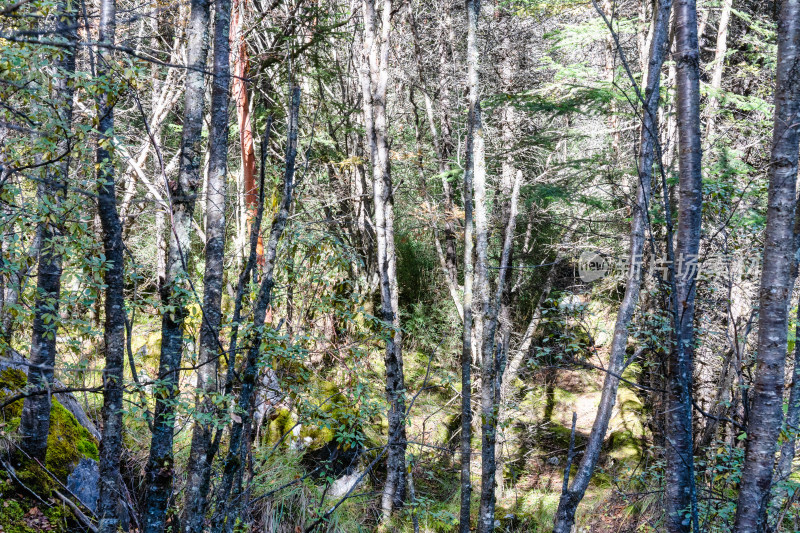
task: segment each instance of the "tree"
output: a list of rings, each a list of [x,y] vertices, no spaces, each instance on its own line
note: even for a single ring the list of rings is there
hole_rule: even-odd
[[[384,0],[381,7],[380,35],[377,35],[376,5],[374,0],[364,0],[363,5],[364,24],[362,90],[367,142],[372,168],[373,195],[381,307],[380,316],[388,329],[385,354],[386,384],[386,397],[389,404],[389,424],[387,448],[387,476],[383,491],[381,508],[384,520],[388,519],[393,510],[404,505],[406,487],[406,454],[404,382],[402,350],[402,338],[398,305],[397,268],[394,227],[394,200],[389,151],[389,143],[386,107],[392,4],[391,0]]]
[[[766,506],[771,487],[775,450],[782,419],[784,372],[787,345],[788,315],[787,302],[791,294],[792,286],[791,271],[794,251],[795,185],[798,168],[798,146],[800,142],[797,119],[800,106],[800,1],[786,0],[782,3],[778,26],[778,58],[774,97],[775,105],[764,250],[759,297],[759,324],[756,373],[752,406],[748,420],[745,456],[738,498],[734,532],[739,533],[763,531],[766,524]]]
[[[126,314],[124,304],[124,250],[122,236],[122,228],[117,209],[114,164],[112,153],[114,125],[114,95],[105,95],[98,98],[99,136],[97,154],[98,210],[102,228],[104,253],[109,264],[104,276],[106,286],[105,303],[105,323],[104,340],[105,366],[103,374],[103,430],[100,445],[100,490],[98,505],[100,519],[98,529],[99,533],[116,533],[120,523],[118,512],[120,495],[125,492],[120,473],[120,460],[122,452],[125,334]],[[98,76],[109,78],[112,73],[112,56],[108,53],[114,43],[116,30],[116,0],[104,0],[101,4],[98,56]]]
[[[163,308],[161,343],[154,421],[150,450],[146,471],[147,492],[144,522],[144,533],[160,533],[164,530],[167,507],[171,494],[174,471],[173,441],[174,413],[184,340],[183,326],[187,313],[187,289],[185,285],[189,256],[189,247],[193,216],[199,182],[202,157],[202,123],[205,91],[204,76],[208,49],[209,1],[205,0],[192,0],[189,20],[187,53],[189,68],[186,75],[183,126],[180,154],[180,165],[178,179],[169,185],[169,193],[172,223],[166,260],[166,276],[159,287]]]
[[[460,531],[463,533],[470,530],[471,464],[471,368],[474,352],[473,341],[476,337],[476,315],[483,313],[482,296],[486,290],[480,283],[486,281],[485,271],[481,274],[481,258],[485,259],[486,245],[475,259],[473,249],[473,240],[475,233],[485,232],[485,167],[479,94],[479,72],[477,34],[478,21],[480,14],[480,0],[470,0],[466,3],[467,19],[467,79],[469,104],[466,149],[466,162],[464,175],[465,235],[464,269],[465,273],[463,310],[464,318],[461,370],[462,391],[461,416],[461,480]],[[472,299],[475,286],[479,288],[477,301]],[[478,198],[478,187],[483,187],[483,197]]]
[[[193,428],[183,521],[183,530],[188,533],[200,533],[203,529],[214,454],[212,450],[213,420],[216,410],[211,396],[218,390],[217,376],[220,366],[219,361],[223,351],[220,339],[220,330],[222,319],[221,305],[224,273],[224,256],[226,240],[226,184],[228,165],[228,151],[230,83],[230,46],[231,0],[218,0],[215,5],[212,91],[211,96],[211,126],[209,134],[209,166],[206,191],[206,243],[203,304],[196,402],[198,414]],[[234,364],[236,357],[232,357],[228,364]]]
[[[52,93],[57,130],[61,132],[55,142],[58,153],[53,154],[54,161],[46,165],[47,174],[40,188],[41,194],[40,207],[42,219],[39,226],[41,243],[38,249],[37,284],[29,362],[28,385],[36,389],[52,389],[56,356],[56,339],[59,322],[63,252],[63,219],[60,210],[66,197],[70,161],[74,90],[75,52],[77,11],[70,2],[64,1],[57,5],[58,16],[55,26],[55,33],[66,46],[55,65],[56,73]],[[44,462],[47,449],[52,399],[49,393],[28,396],[24,402],[20,421],[21,449],[31,458]]]
[[[243,470],[244,457],[247,444],[245,429],[250,422],[256,387],[267,313],[272,303],[273,291],[275,284],[274,273],[277,257],[277,246],[286,226],[296,184],[294,180],[296,163],[300,97],[300,87],[293,87],[291,109],[289,118],[288,131],[282,198],[271,227],[264,258],[265,266],[253,312],[253,323],[255,330],[249,343],[242,379],[242,384],[236,407],[237,416],[233,421],[230,433],[228,450],[223,467],[223,476],[217,490],[217,505],[212,521],[212,532],[219,533],[225,527],[227,532],[231,530],[241,505],[241,479],[240,474]]]
[[[660,0],[654,14],[653,29],[645,90],[642,99],[642,120],[638,169],[638,183],[631,224],[629,256],[630,271],[626,273],[625,292],[617,316],[600,403],[587,445],[571,485],[563,487],[555,520],[554,533],[567,533],[573,529],[577,507],[584,495],[597,463],[615,403],[621,375],[632,359],[626,360],[629,333],[628,329],[639,300],[643,271],[639,263],[642,259],[649,227],[649,209],[652,193],[652,176],[658,140],[658,118],[661,72],[667,49],[672,0]]]
[[[702,198],[699,65],[699,50],[697,30],[697,9],[695,0],[677,0],[674,18],[676,78],[676,109],[679,137],[679,177],[678,228],[673,267],[675,292],[672,296],[672,311],[675,342],[668,359],[668,409],[666,429],[666,496],[667,530],[671,533],[688,532],[692,522],[698,531],[694,471],[692,413],[692,397],[693,365],[695,346],[694,326],[697,267],[702,217]]]

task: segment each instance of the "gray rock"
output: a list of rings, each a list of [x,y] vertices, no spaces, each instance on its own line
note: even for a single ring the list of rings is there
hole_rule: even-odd
[[[342,476],[332,483],[328,491],[328,496],[332,498],[342,498],[356,486],[360,481],[363,472],[357,469],[351,474]]]
[[[97,502],[99,495],[99,470],[98,463],[92,459],[82,458],[71,474],[67,477],[67,488],[88,508],[94,513],[97,508]]]

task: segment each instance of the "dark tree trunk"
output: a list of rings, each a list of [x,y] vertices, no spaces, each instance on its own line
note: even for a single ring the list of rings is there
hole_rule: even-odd
[[[655,15],[653,39],[652,38],[644,97],[640,143],[639,181],[631,226],[629,261],[632,271],[627,273],[625,293],[619,309],[610,351],[608,370],[606,374],[596,417],[582,458],[570,487],[562,489],[554,526],[554,533],[569,533],[574,525],[576,510],[587,489],[597,463],[611,418],[619,384],[619,377],[625,369],[625,358],[629,334],[628,328],[638,303],[642,277],[641,269],[635,266],[642,258],[646,240],[646,230],[648,226],[648,208],[651,196],[653,168],[658,130],[658,112],[661,69],[666,56],[672,0],[661,0]]]
[[[766,506],[771,486],[776,445],[782,422],[784,371],[787,343],[788,299],[792,292],[791,273],[794,252],[793,237],[795,207],[795,182],[798,170],[798,144],[800,140],[797,117],[800,112],[800,0],[784,0],[778,24],[778,55],[773,136],[766,230],[760,292],[757,370],[748,424],[745,457],[740,486],[734,532],[739,533],[760,533],[766,524]]]
[[[239,397],[236,409],[239,418],[233,422],[230,434],[228,452],[224,461],[223,476],[216,494],[217,507],[212,520],[212,531],[217,533],[224,528],[230,528],[235,517],[231,512],[239,508],[241,493],[241,474],[243,467],[243,447],[245,430],[252,415],[252,403],[257,382],[261,352],[261,342],[265,325],[267,311],[271,304],[278,242],[285,228],[291,206],[295,184],[294,179],[297,144],[300,97],[300,88],[294,87],[288,129],[288,137],[282,199],[278,212],[273,221],[264,257],[265,264],[263,275],[253,313],[253,325],[254,333],[249,342]]]
[[[200,417],[194,423],[188,467],[182,528],[187,533],[202,533],[207,502],[213,458],[212,444],[213,426],[209,418],[215,411],[211,395],[218,390],[217,376],[219,369],[219,359],[222,355],[219,334],[222,313],[221,304],[224,270],[226,207],[226,183],[228,150],[230,85],[230,46],[231,0],[217,0],[215,7],[214,31],[213,76],[211,99],[211,121],[209,137],[209,168],[207,180],[205,265],[203,303],[203,318],[200,335],[198,380],[197,384],[196,409]]]
[[[55,209],[54,216],[41,223],[39,230],[41,235],[37,272],[37,285],[29,362],[28,387],[41,389],[52,387],[56,357],[56,344],[62,269],[61,237],[62,233],[62,214],[58,212],[66,193],[70,157],[65,157],[59,162],[48,166],[47,179],[39,189],[46,203],[39,203]],[[24,452],[43,463],[45,459],[50,422],[51,394],[41,394],[27,397],[23,404],[19,429],[22,438],[20,444]],[[60,127],[69,132],[72,122],[74,86],[70,78],[75,70],[75,46],[67,46],[62,50],[63,57],[53,66],[65,74],[56,76],[53,91],[54,105]],[[55,33],[63,40],[72,43],[77,41],[76,25],[77,13],[70,2],[59,2]],[[71,150],[68,132],[64,138],[57,140],[57,151],[61,153]]]
[[[188,30],[189,40],[187,50],[189,68],[186,74],[185,98],[179,174],[174,186],[170,185],[172,220],[166,263],[166,277],[160,289],[162,304],[170,309],[163,313],[162,324],[161,348],[158,377],[161,382],[154,387],[156,398],[153,433],[146,471],[147,490],[145,506],[144,533],[160,533],[164,530],[167,507],[172,494],[173,462],[174,401],[178,393],[179,371],[182,357],[184,320],[187,314],[184,281],[187,274],[192,223],[202,163],[202,139],[201,134],[204,103],[204,73],[208,50],[209,0],[192,0]]]
[[[694,323],[697,265],[701,227],[702,200],[699,63],[696,1],[692,0],[677,0],[675,4],[674,28],[676,47],[675,53],[676,71],[676,109],[679,137],[679,163],[680,185],[677,240],[675,254],[676,293],[673,299],[673,315],[676,342],[668,357],[668,407],[666,421],[666,496],[667,530],[671,533],[689,532],[691,523],[696,521],[696,501],[693,460],[692,393],[694,346]]]
[[[126,315],[124,305],[124,251],[122,237],[122,227],[118,213],[115,192],[115,176],[111,149],[114,129],[113,102],[108,97],[99,99],[97,104],[100,133],[97,154],[98,212],[102,228],[104,253],[109,264],[104,274],[106,288],[104,341],[105,365],[103,376],[103,427],[99,458],[100,483],[98,503],[99,533],[117,533],[120,521],[118,513],[119,501],[124,492],[120,471],[120,459],[123,449],[122,437],[123,429],[123,377],[125,346],[125,331]],[[115,40],[116,22],[116,0],[103,0],[101,4],[99,42],[113,44]],[[98,77],[110,77],[109,66],[113,63],[108,48],[98,47]]]

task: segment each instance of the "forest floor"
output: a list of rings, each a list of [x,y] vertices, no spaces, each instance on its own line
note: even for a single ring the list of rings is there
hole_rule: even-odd
[[[552,367],[532,368],[524,372],[516,384],[516,405],[507,414],[508,422],[498,439],[498,452],[503,464],[503,484],[498,491],[497,518],[501,526],[498,531],[550,532],[560,496],[571,432],[572,414],[576,413],[576,450],[579,454],[571,468],[574,475],[583,447],[593,425],[605,376],[602,371]],[[601,459],[578,513],[578,531],[603,533],[650,530],[645,517],[656,498],[638,495],[638,480],[644,475],[643,452],[651,440],[643,423],[644,406],[633,385],[623,382],[620,386]],[[450,383],[436,383],[419,395],[412,410],[409,433],[422,442],[454,451],[449,457],[427,451],[422,447],[411,447],[410,452],[422,454],[415,470],[415,476],[429,479],[415,480],[418,496],[424,499],[427,491],[432,504],[419,511],[421,531],[451,531],[441,514],[458,515],[458,413],[460,398],[455,389],[456,369],[437,360],[431,374],[438,381],[443,375]],[[406,360],[407,386],[411,395],[422,387],[429,358],[421,353],[408,353]],[[601,332],[595,336],[592,365],[606,367],[608,335]],[[473,458],[474,515],[477,520],[477,495],[480,485],[480,455],[476,452]],[[634,363],[624,376],[634,382],[638,368]],[[473,430],[473,450],[479,450],[480,440]],[[609,330],[611,325],[601,323],[598,318],[595,328]],[[614,316],[594,311],[593,316]]]

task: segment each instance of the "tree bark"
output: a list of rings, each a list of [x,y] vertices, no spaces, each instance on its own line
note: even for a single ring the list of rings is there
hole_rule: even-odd
[[[384,0],[382,5],[380,38],[376,34],[377,18],[375,0],[363,0],[364,23],[362,89],[367,143],[370,148],[372,168],[374,208],[381,307],[380,315],[385,324],[392,330],[388,332],[385,355],[386,395],[389,404],[388,421],[388,431],[387,476],[382,495],[381,507],[383,520],[387,520],[393,510],[403,506],[407,486],[405,453],[406,449],[404,384],[402,350],[402,335],[399,318],[396,256],[394,238],[393,187],[389,154],[386,108],[389,44],[392,4],[391,0]]]
[[[642,277],[641,261],[643,256],[649,219],[648,211],[651,197],[653,169],[659,126],[658,117],[661,69],[667,52],[670,14],[673,0],[660,0],[655,14],[654,31],[651,46],[643,105],[639,163],[639,181],[631,225],[629,260],[631,270],[627,274],[625,293],[618,312],[610,350],[608,369],[606,374],[596,417],[583,455],[571,485],[562,489],[554,525],[554,533],[569,533],[574,525],[576,510],[585,493],[597,464],[616,400],[620,375],[626,370],[625,358],[629,334],[628,328],[638,303]]]
[[[246,235],[246,230],[251,224],[257,208],[258,192],[255,182],[255,148],[252,127],[251,113],[247,79],[249,74],[249,60],[247,44],[243,34],[243,23],[246,0],[233,0],[230,18],[230,33],[233,37],[232,42],[236,43],[235,49],[230,51],[233,66],[232,93],[236,103],[237,119],[239,131],[239,143],[241,155],[241,168],[244,199],[244,215],[246,220],[242,227]],[[257,263],[263,267],[263,240],[259,234],[257,253]]]
[[[795,185],[798,169],[798,144],[800,140],[797,117],[800,112],[800,0],[783,0],[778,25],[778,57],[775,96],[774,124],[763,263],[761,276],[756,380],[753,390],[753,401],[747,426],[747,440],[734,529],[735,533],[759,533],[766,525],[766,506],[771,486],[776,443],[781,428],[783,399],[784,372],[787,342],[788,299],[792,289],[791,271],[794,253],[793,238],[795,207]]]
[[[462,365],[461,494],[459,531],[465,533],[470,530],[471,485],[471,426],[472,422],[471,403],[471,366],[475,349],[472,342],[476,335],[475,311],[477,306],[479,315],[484,311],[481,298],[486,289],[480,283],[481,278],[480,271],[476,281],[475,272],[480,262],[474,256],[474,239],[476,231],[483,228],[485,237],[485,166],[479,94],[479,70],[477,42],[477,27],[480,14],[480,0],[468,0],[466,4],[467,20],[467,80],[469,95],[468,129],[466,143],[466,162],[464,176],[465,236],[464,269],[465,273],[463,310],[464,316],[464,325],[462,341]],[[476,181],[481,181],[483,195],[480,199],[482,214],[476,213],[477,192]],[[476,285],[478,289],[478,302],[473,299]],[[478,225],[476,220],[480,216],[482,225]],[[484,246],[483,251],[484,260],[486,251]]]
[[[161,533],[165,528],[166,512],[172,492],[174,458],[173,453],[174,401],[178,393],[179,369],[182,358],[184,321],[187,315],[184,281],[188,274],[189,245],[203,153],[201,135],[205,92],[204,75],[208,50],[209,0],[192,0],[187,32],[189,37],[187,52],[189,69],[186,74],[185,98],[179,174],[175,184],[169,183],[172,225],[166,260],[166,277],[159,291],[164,308],[162,323],[161,348],[158,376],[160,381],[155,388],[156,401],[153,432],[145,477],[147,486],[145,504],[144,533]]]
[[[103,373],[103,427],[99,453],[99,462],[98,533],[116,533],[120,525],[119,501],[124,492],[120,470],[120,459],[123,449],[123,405],[125,338],[126,315],[124,305],[124,250],[122,236],[122,226],[117,209],[114,166],[112,157],[115,99],[113,95],[106,95],[98,100],[99,133],[97,154],[98,212],[102,228],[104,254],[109,264],[104,274],[104,281],[106,286],[104,339],[105,367]],[[103,0],[100,7],[99,42],[114,45],[116,30],[116,0]],[[98,77],[111,77],[110,67],[113,61],[108,47],[98,47]]]
[[[213,458],[212,444],[213,424],[211,420],[215,410],[211,395],[218,390],[217,375],[219,371],[219,359],[222,355],[219,335],[222,315],[221,305],[224,271],[226,208],[226,187],[229,125],[228,116],[229,112],[231,0],[217,0],[215,6],[213,72],[209,142],[209,171],[207,177],[205,267],[204,277],[203,316],[200,333],[199,366],[197,373],[197,392],[195,404],[198,416],[194,423],[188,467],[182,528],[185,533],[202,533],[209,489]],[[256,192],[256,206],[259,197]],[[228,363],[233,364],[235,357]]]
[[[679,165],[680,185],[677,242],[675,252],[676,294],[673,300],[673,316],[676,342],[668,357],[668,411],[666,427],[667,441],[666,497],[667,529],[670,533],[688,532],[692,521],[696,522],[696,501],[693,460],[692,393],[694,346],[694,323],[697,265],[701,227],[702,199],[699,64],[696,0],[677,0],[675,4],[674,28],[676,44],[675,54],[676,72],[676,110],[679,138]]]
[[[501,396],[500,389],[505,366],[506,345],[510,334],[509,329],[502,329],[505,334],[498,344],[496,339],[501,305],[510,311],[510,295],[506,289],[510,283],[510,276],[512,264],[513,238],[517,212],[518,197],[523,174],[519,172],[515,176],[510,193],[504,221],[503,236],[503,243],[495,296],[490,303],[485,324],[482,352],[481,404],[482,462],[481,498],[479,520],[479,531],[490,533],[494,530],[496,494],[496,442],[498,415]]]
[[[271,305],[278,242],[285,228],[292,202],[295,185],[294,179],[297,144],[300,97],[300,88],[294,87],[288,129],[288,137],[282,199],[277,213],[273,221],[264,257],[265,263],[262,279],[253,312],[253,325],[254,333],[249,343],[236,411],[239,418],[233,421],[229,439],[229,448],[224,462],[222,479],[216,494],[217,507],[212,520],[212,532],[218,533],[224,528],[230,528],[235,517],[230,512],[238,508],[241,484],[240,474],[243,468],[242,454],[245,429],[252,416],[251,408],[257,382],[261,352],[261,342],[266,321],[267,312]]]
[[[50,211],[39,213],[46,217],[40,224],[41,241],[37,269],[37,284],[29,361],[28,388],[43,389],[52,387],[56,357],[56,338],[59,319],[59,303],[61,290],[62,256],[60,240],[63,232],[62,214],[60,208],[66,195],[70,157],[65,157],[59,162],[48,165],[46,180],[39,189],[43,197],[40,206]],[[63,137],[57,140],[57,149],[60,154],[71,149],[69,137],[72,123],[74,87],[71,77],[75,71],[75,43],[78,37],[75,29],[77,13],[70,2],[59,2],[55,33],[70,45],[63,49],[61,59],[56,62],[55,69],[64,72],[56,74],[52,95],[58,123],[64,131]],[[29,396],[23,403],[19,430],[21,437],[20,446],[25,453],[43,463],[45,459],[50,422],[51,394]]]
[[[732,10],[733,0],[724,0],[723,2],[717,34],[716,49],[710,87],[711,91],[706,107],[707,124],[706,127],[706,139],[712,139],[716,125],[719,106],[719,100],[717,94],[721,89],[725,61],[727,53],[727,40],[729,23]]]
[[[475,103],[470,98],[469,122],[466,143],[466,160],[463,187],[464,208],[465,214],[464,263],[463,320],[461,366],[461,401],[460,484],[461,488],[460,501],[459,533],[470,533],[471,493],[472,489],[471,474],[471,448],[472,426],[471,395],[471,368],[473,357],[473,298],[474,276],[474,224],[473,201],[474,151],[474,137],[476,113]],[[473,7],[468,3],[468,8]]]

